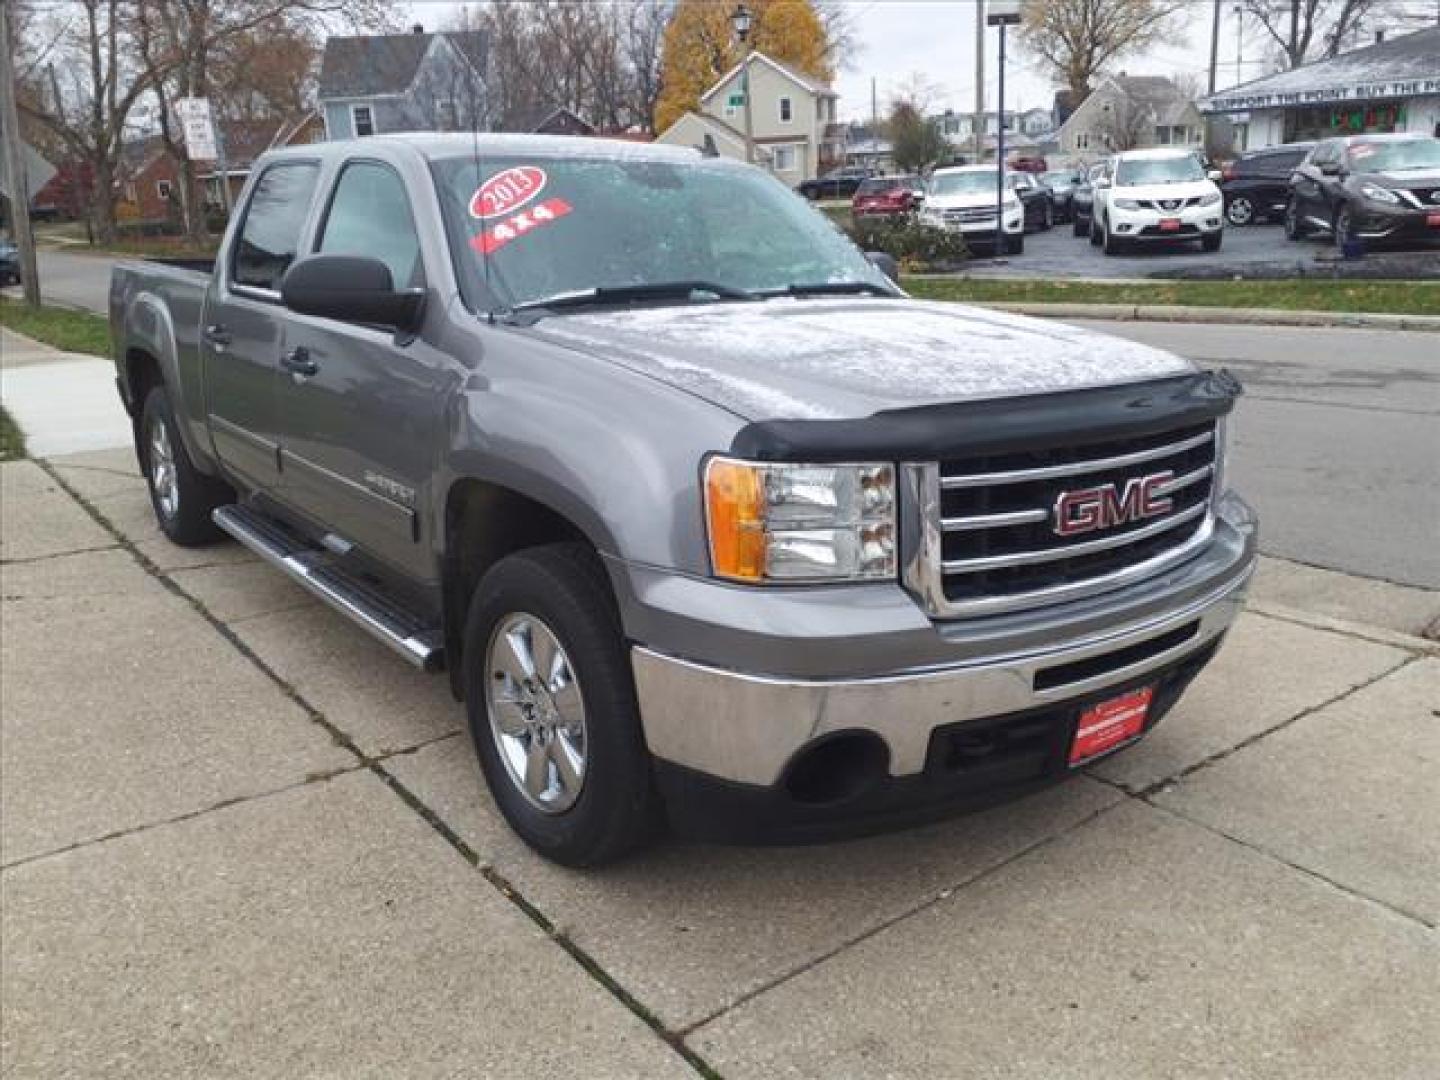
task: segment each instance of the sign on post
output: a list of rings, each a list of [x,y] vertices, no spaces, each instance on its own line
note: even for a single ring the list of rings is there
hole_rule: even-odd
[[[213,161],[218,158],[216,139],[209,100],[204,98],[182,98],[175,101],[175,111],[182,125],[187,155],[192,161],[199,160]]]

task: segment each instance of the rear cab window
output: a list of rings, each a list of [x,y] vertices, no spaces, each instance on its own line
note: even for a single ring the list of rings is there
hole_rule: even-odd
[[[231,255],[230,274],[232,286],[274,294],[279,292],[281,280],[298,253],[299,242],[315,191],[319,173],[319,166],[312,162],[280,162],[267,167],[257,182],[245,210],[245,215]]]

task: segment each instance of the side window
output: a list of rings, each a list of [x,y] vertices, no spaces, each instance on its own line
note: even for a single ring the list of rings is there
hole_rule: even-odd
[[[345,166],[336,183],[316,251],[329,254],[369,255],[379,259],[389,268],[395,289],[423,286],[424,282],[419,240],[403,181],[390,167],[371,162],[355,162]]]
[[[779,100],[779,118],[781,122],[788,123],[792,121],[793,117],[793,109],[791,97],[781,97]]]
[[[232,278],[235,285],[278,291],[280,281],[296,256],[299,238],[314,192],[318,175],[318,166],[308,163],[271,165],[261,176],[246,209],[244,221],[233,253]]]
[[[353,133],[355,137],[368,137],[374,134],[373,114],[371,108],[365,105],[353,105],[351,109]]]

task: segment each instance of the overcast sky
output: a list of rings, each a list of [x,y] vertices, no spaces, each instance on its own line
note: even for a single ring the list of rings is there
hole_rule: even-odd
[[[975,94],[974,61],[975,3],[971,0],[848,0],[855,28],[856,46],[836,81],[842,117],[864,119],[870,116],[872,77],[876,84],[881,114],[895,91],[916,71],[941,88],[939,107],[972,112]],[[1189,0],[1165,43],[1141,55],[1128,57],[1115,66],[1132,74],[1194,75],[1203,89],[1207,77],[1212,0]],[[1051,105],[1055,84],[1021,49],[1007,49],[1007,103],[1023,108]],[[1217,87],[1223,89],[1236,84],[1236,22],[1232,10],[1235,0],[1223,0]],[[415,18],[429,29],[439,28],[462,5],[445,0],[424,0],[408,5]],[[1241,52],[1244,78],[1255,78],[1267,70],[1259,61],[1264,50],[1260,35],[1247,30]],[[996,108],[996,29],[986,31],[986,108]],[[1436,0],[1409,0],[1431,6]]]

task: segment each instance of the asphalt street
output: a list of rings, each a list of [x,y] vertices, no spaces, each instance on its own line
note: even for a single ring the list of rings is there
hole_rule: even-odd
[[[1272,327],[1094,322],[1095,329],[1171,349],[1208,366],[1227,366],[1243,380],[1248,392],[1238,411],[1232,458],[1233,481],[1261,510],[1265,553],[1334,570],[1426,588],[1440,588],[1440,501],[1435,478],[1440,469],[1440,335],[1418,332]],[[111,259],[44,251],[41,256],[42,290],[47,300],[105,312]],[[1227,239],[1273,244],[1284,240],[1274,228],[1235,229]],[[1057,228],[1049,236],[1095,263],[1104,260],[1084,242]]]

